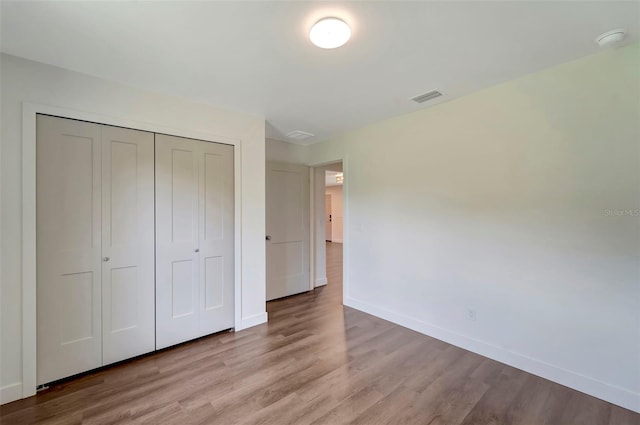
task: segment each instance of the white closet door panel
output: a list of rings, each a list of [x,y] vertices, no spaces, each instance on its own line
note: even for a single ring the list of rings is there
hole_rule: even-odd
[[[156,276],[156,349],[164,348],[199,336],[199,307],[198,228],[198,144],[192,140],[157,134],[156,139]]]
[[[102,362],[100,286],[101,258],[101,169],[100,126],[78,121],[39,115],[37,121],[37,383],[43,384],[101,366]]]
[[[153,351],[155,347],[154,218],[154,137],[152,133],[101,125],[102,131],[102,292],[103,364],[108,364]]]
[[[234,259],[234,221],[233,146],[214,143],[198,142],[199,152],[199,187],[200,191],[199,226],[199,243],[200,255],[199,259],[200,277],[200,334],[205,335],[233,327],[234,310],[233,301]]]

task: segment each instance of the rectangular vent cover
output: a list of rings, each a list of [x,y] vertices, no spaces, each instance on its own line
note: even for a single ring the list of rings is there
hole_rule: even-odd
[[[418,103],[422,103],[435,98],[442,96],[442,95],[443,94],[436,90],[435,90],[416,96],[410,99]]]
[[[305,140],[313,137],[316,135],[299,130],[295,130],[287,134],[287,137],[297,140]]]

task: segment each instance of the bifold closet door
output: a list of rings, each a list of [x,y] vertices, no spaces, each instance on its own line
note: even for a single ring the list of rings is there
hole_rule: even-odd
[[[155,312],[154,175],[154,133],[107,126],[101,126],[102,130],[102,310],[103,364],[109,364],[155,350]]]
[[[162,348],[222,330],[233,327],[233,248],[234,244],[233,165],[233,146],[163,135],[156,135],[156,348]]]
[[[151,351],[155,348],[154,311],[154,161],[153,134],[60,118],[38,115],[37,123],[37,383],[43,384]]]
[[[198,256],[200,299],[200,313],[199,334],[205,335],[234,327],[234,155],[233,146],[207,142],[198,142],[199,205],[198,222],[199,258]]]
[[[43,384],[101,366],[102,362],[101,293],[101,132],[100,125],[39,115],[37,119],[37,367],[37,384]]]

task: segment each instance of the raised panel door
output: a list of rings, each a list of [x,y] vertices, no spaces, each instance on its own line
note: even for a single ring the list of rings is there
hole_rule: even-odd
[[[154,137],[153,133],[101,125],[102,134],[102,294],[103,364],[109,364],[155,350],[155,310],[154,211]]]
[[[234,269],[234,214],[233,147],[228,145],[204,142],[198,142],[199,160],[199,206],[199,262],[200,312],[200,334],[205,335],[233,327],[234,318],[233,293]]]
[[[197,143],[191,140],[165,135],[156,135],[155,147],[156,157],[155,179],[156,183],[156,348],[159,349],[195,338],[199,335],[199,300],[201,296],[199,287],[198,218],[199,209],[198,168],[199,153]]]
[[[37,281],[37,384],[43,384],[98,367],[102,365],[101,307],[101,138],[99,125],[67,119],[38,115],[37,120]]]

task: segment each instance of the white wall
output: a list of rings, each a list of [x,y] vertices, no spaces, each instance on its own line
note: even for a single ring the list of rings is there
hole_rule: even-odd
[[[607,51],[505,83],[450,102],[380,122],[311,147],[311,162],[320,163],[339,157],[348,158],[345,191],[349,207],[345,241],[347,274],[345,303],[631,409],[640,409],[640,44]],[[468,308],[476,311],[476,321],[468,319]]]
[[[343,207],[342,203],[343,195],[343,190],[342,186],[327,186],[325,190],[325,194],[331,195],[332,227],[332,242],[341,243],[343,242]]]
[[[141,90],[104,80],[2,54],[1,60],[2,121],[1,208],[2,233],[1,238],[1,334],[0,385],[2,401],[6,402],[21,393],[22,349],[22,319],[21,228],[22,224],[21,191],[22,102],[29,102],[48,105],[141,123],[145,126],[174,129],[177,135],[205,134],[240,139],[242,144],[241,170],[241,221],[242,285],[241,316],[243,327],[266,321],[265,300],[265,248],[264,244],[265,224],[265,123],[263,118],[223,110],[173,97]]]
[[[309,146],[298,145],[273,139],[266,139],[266,161],[274,161],[299,164],[306,164],[308,160]]]

